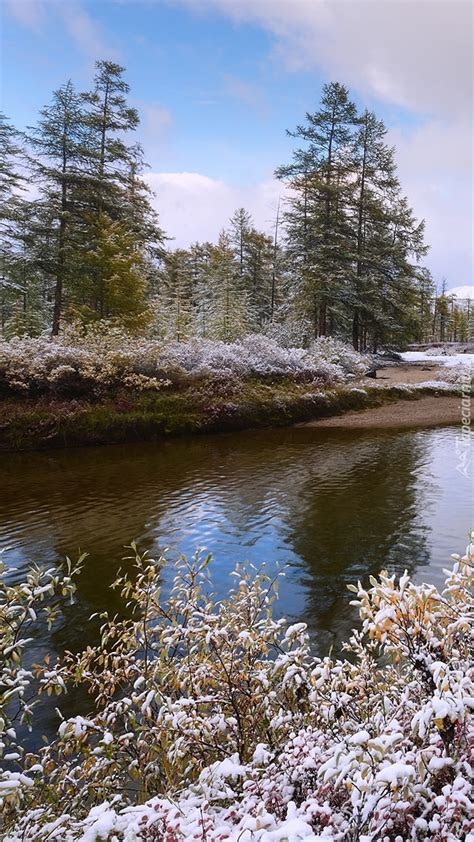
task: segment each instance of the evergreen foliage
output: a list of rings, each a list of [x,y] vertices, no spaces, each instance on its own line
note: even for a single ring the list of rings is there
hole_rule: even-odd
[[[180,341],[196,337],[232,342],[248,333],[263,333],[286,346],[308,346],[315,338],[329,336],[351,342],[359,352],[432,339],[466,341],[472,331],[472,312],[445,294],[445,287],[438,296],[431,275],[421,262],[426,252],[423,222],[418,222],[401,190],[392,149],[387,143],[385,124],[369,111],[359,114],[346,87],[336,82],[324,85],[320,106],[289,134],[296,146],[291,162],[278,168],[275,175],[286,185],[271,232],[258,231],[248,210],[239,207],[225,225],[216,243],[194,243],[187,249],[167,247],[143,172],[145,168],[141,146],[132,140],[140,116],[128,102],[129,89],[122,66],[109,61],[98,61],[91,91],[79,93],[70,80],[53,93],[51,102],[41,110],[37,124],[21,136],[0,114],[1,332],[3,336],[57,334],[75,320],[112,322],[155,337]],[[34,192],[23,189],[28,182],[34,184]]]

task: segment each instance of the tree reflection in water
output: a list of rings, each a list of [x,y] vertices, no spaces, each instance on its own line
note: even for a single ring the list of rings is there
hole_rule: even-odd
[[[108,589],[127,546],[134,538],[142,551],[170,547],[170,558],[179,551],[191,555],[200,546],[213,552],[212,580],[217,595],[225,593],[229,585],[228,574],[237,561],[266,562],[271,571],[279,565],[289,564],[278,607],[279,612],[308,622],[317,650],[324,652],[347,637],[355,620],[345,585],[386,567],[399,571],[425,565],[445,566],[443,535],[455,531],[455,542],[470,525],[470,500],[459,493],[450,449],[457,433],[456,429],[398,432],[350,431],[297,428],[190,438],[161,443],[2,456],[0,495],[0,530],[3,543],[13,548],[7,557],[21,569],[29,562],[54,563],[66,554],[74,557],[80,548],[89,553],[79,585],[77,605],[66,612],[65,622],[55,630],[47,645],[59,653],[64,647],[79,648],[96,637],[96,626],[87,622],[91,612],[118,609],[117,595]],[[165,589],[173,575],[172,561],[163,573]],[[458,545],[450,543],[448,553]]]

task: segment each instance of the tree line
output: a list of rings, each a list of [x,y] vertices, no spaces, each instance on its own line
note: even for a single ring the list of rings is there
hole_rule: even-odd
[[[124,68],[110,61],[99,61],[90,91],[79,92],[71,81],[54,91],[51,102],[41,110],[37,124],[20,133],[1,114],[0,139],[1,333],[5,336],[60,332],[68,323],[111,322],[130,331],[183,341],[194,336],[231,341],[249,332],[263,332],[286,344],[306,344],[318,336],[334,335],[351,341],[358,350],[424,340],[443,309],[444,295],[437,299],[431,275],[421,262],[428,249],[424,242],[424,224],[416,220],[397,178],[393,149],[387,142],[385,125],[369,110],[359,114],[345,87],[336,82],[324,86],[320,106],[290,133],[297,145],[291,161],[275,171],[283,189],[271,232],[258,231],[245,208],[238,209],[223,229],[217,242],[194,243],[188,249],[175,248],[162,230],[144,174],[146,166],[141,145],[133,140],[140,116],[128,101],[129,87],[124,78]],[[458,333],[464,330],[461,316]]]

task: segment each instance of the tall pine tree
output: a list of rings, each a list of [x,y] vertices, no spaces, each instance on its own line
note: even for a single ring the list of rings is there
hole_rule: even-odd
[[[351,167],[349,152],[352,127],[356,119],[356,110],[345,87],[335,82],[324,86],[321,107],[316,113],[306,113],[306,122],[287,134],[307,144],[294,153],[292,164],[278,168],[275,174],[291,187],[290,209],[286,216],[290,249],[295,249],[300,253],[298,282],[300,287],[299,303],[304,316],[311,319],[315,336],[324,335],[333,328],[335,318],[340,314],[345,295],[344,278],[349,256],[345,212],[347,200],[347,177]]]
[[[38,125],[29,129],[27,141],[33,153],[30,157],[30,166],[35,182],[39,187],[40,195],[31,218],[33,229],[46,247],[40,265],[53,281],[53,308],[52,335],[59,333],[64,301],[64,292],[77,270],[74,254],[84,205],[84,181],[88,182],[88,173],[84,166],[89,157],[90,139],[81,97],[76,91],[72,83],[68,82],[53,93],[52,103],[41,110]]]

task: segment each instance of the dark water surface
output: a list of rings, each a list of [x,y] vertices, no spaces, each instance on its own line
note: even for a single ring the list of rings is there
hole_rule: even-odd
[[[386,567],[401,573],[406,567],[419,580],[440,583],[452,552],[463,551],[472,518],[472,487],[457,470],[456,440],[458,428],[400,431],[377,431],[295,428],[198,437],[151,444],[0,455],[0,546],[7,547],[6,562],[22,570],[31,562],[54,564],[66,554],[75,558],[80,549],[89,553],[78,587],[78,601],[48,638],[37,643],[58,654],[65,647],[78,648],[95,636],[87,617],[95,611],[117,609],[117,597],[108,588],[132,539],[144,550],[171,547],[170,558],[180,552],[190,555],[199,547],[213,552],[212,579],[218,595],[225,595],[231,581],[228,574],[238,561],[266,562],[270,569],[287,564],[286,580],[281,588],[278,612],[308,623],[317,652],[324,653],[347,637],[356,620],[345,585]],[[172,577],[172,561],[163,576]]]

